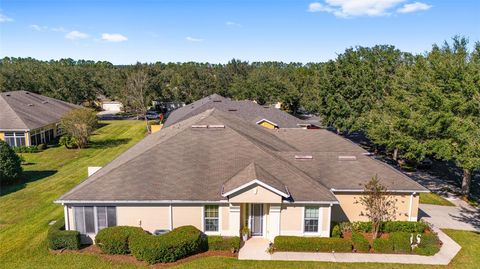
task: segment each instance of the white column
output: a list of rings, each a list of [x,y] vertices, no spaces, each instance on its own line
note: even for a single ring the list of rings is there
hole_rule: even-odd
[[[64,210],[65,226],[65,230],[70,230],[70,225],[69,220],[70,222],[68,211],[68,206],[66,205],[64,205]]]
[[[268,239],[273,242],[274,238],[279,235],[280,235],[280,223],[281,205],[275,205],[271,204],[270,206],[269,215],[269,228]]]
[[[239,236],[240,232],[240,204],[235,204],[237,205],[230,204],[229,209],[229,230],[225,231],[225,235],[235,236]]]
[[[412,192],[414,193],[411,193],[410,198],[410,203],[409,207],[408,220],[411,221],[417,221],[417,218],[416,217],[414,218],[411,217],[413,212],[413,201],[414,197],[416,194],[416,192]]]

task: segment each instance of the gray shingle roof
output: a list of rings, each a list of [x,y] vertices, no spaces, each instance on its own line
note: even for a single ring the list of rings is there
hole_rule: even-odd
[[[289,129],[269,130],[241,119],[229,113],[216,109],[210,109],[165,128],[160,132],[150,135],[66,194],[61,197],[61,201],[149,201],[215,201],[224,200],[222,194],[253,180],[257,179],[279,190],[288,192],[294,202],[320,202],[337,201],[329,189],[362,189],[362,185],[376,174],[392,190],[424,191],[425,189],[400,172],[387,165],[366,156],[366,151],[349,141],[326,130]],[[224,125],[224,128],[192,128],[192,125]],[[295,159],[296,155],[311,156],[311,159]]]
[[[58,122],[65,113],[75,108],[79,108],[79,106],[52,98],[25,91],[13,91],[9,92],[4,92],[0,93],[0,130],[31,130],[42,127],[46,125]]]
[[[227,112],[251,123],[256,123],[261,120],[265,119],[274,123],[280,128],[299,128],[298,124],[304,124],[305,122],[285,112],[270,106],[262,106],[252,101],[245,100],[241,101],[235,101],[221,96],[217,94],[213,94],[182,107],[175,110],[170,114],[165,123],[165,126],[169,126],[210,109],[215,108],[222,111]]]

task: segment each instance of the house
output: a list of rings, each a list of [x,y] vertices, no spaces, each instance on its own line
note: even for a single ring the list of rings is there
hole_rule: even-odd
[[[63,133],[59,123],[62,116],[70,110],[81,107],[76,105],[52,98],[26,91],[12,91],[0,93],[0,140],[3,140],[11,146],[26,146],[42,144],[47,144],[53,139]]]
[[[185,103],[183,102],[168,102],[157,100],[153,100],[155,101],[152,101],[153,108],[160,113],[168,115],[171,112],[175,110],[184,106],[185,106]]]
[[[272,106],[267,105],[263,106],[256,103],[256,102],[247,100],[237,101],[226,98],[217,94],[213,94],[211,95],[179,108],[175,110],[170,114],[165,123],[165,127],[169,126],[210,109],[214,108],[228,113],[241,118],[249,122],[260,125],[268,129],[289,128],[306,128],[312,125]]]
[[[372,158],[366,151],[342,137],[323,129],[286,128],[268,129],[218,108],[209,108],[202,112],[171,124],[160,131],[147,137],[58,199],[56,203],[63,205],[67,229],[80,231],[85,239],[93,238],[98,231],[105,227],[119,225],[139,226],[151,232],[160,229],[172,229],[185,225],[193,225],[207,234],[227,236],[238,236],[242,227],[249,227],[252,235],[272,240],[278,235],[315,236],[329,237],[332,221],[354,221],[367,220],[361,213],[365,210],[357,200],[363,193],[362,185],[377,175],[397,201],[396,220],[416,221],[418,216],[419,193],[428,192],[425,188],[398,171],[383,163]]]
[[[123,111],[123,105],[121,102],[117,101],[103,100],[105,101],[101,101],[101,107],[104,111],[113,112],[119,112]]]

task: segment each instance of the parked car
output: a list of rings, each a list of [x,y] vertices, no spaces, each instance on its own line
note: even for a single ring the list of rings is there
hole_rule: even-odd
[[[150,120],[158,120],[160,118],[160,114],[154,111],[147,111],[146,116],[147,119]]]

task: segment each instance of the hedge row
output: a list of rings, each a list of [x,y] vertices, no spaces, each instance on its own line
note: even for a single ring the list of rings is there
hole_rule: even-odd
[[[429,226],[424,222],[420,221],[416,222],[406,221],[390,221],[382,223],[379,231],[389,233],[396,232],[419,233],[423,233],[427,230],[429,230]],[[362,222],[358,221],[356,222],[345,222],[338,224],[333,224],[332,232],[332,236],[335,236],[339,231],[343,232],[347,231],[356,232],[372,232],[372,222]]]
[[[145,232],[142,228],[138,227],[120,226],[105,228],[99,231],[95,238],[96,245],[106,254],[130,254],[129,241],[132,236],[145,234]]]
[[[370,246],[368,240],[361,234],[353,231],[351,241],[352,239],[353,248],[358,252],[369,252],[370,248]]]
[[[68,231],[64,230],[64,219],[58,221],[49,227],[47,237],[48,247],[53,250],[62,249],[69,249],[76,250],[80,248],[80,233],[77,231]]]
[[[212,236],[208,236],[208,249],[211,250],[230,250],[234,249],[235,251],[239,250],[240,246],[240,237],[232,237]]]
[[[165,263],[172,262],[190,255],[206,250],[208,247],[206,237],[198,229],[193,226],[183,226],[170,231],[172,232],[157,236],[146,234],[132,236],[129,240],[129,247],[132,254],[138,260],[145,261],[151,264],[159,262]]]
[[[352,248],[352,242],[348,240],[341,238],[333,238],[311,237],[285,236],[277,236],[274,240],[274,246],[276,250],[281,251],[289,251],[322,252],[351,252]]]

